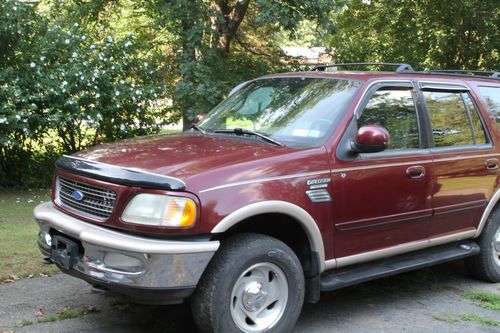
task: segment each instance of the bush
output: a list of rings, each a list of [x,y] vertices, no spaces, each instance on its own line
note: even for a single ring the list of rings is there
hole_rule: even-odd
[[[0,4],[0,45],[4,46],[0,58],[0,186],[19,184],[28,186],[46,184],[53,170],[53,162],[59,154],[73,152],[98,143],[157,131],[168,120],[166,103],[162,103],[166,90],[160,61],[151,54],[143,52],[144,46],[131,34],[115,37],[107,34],[97,25],[72,17],[59,17],[52,12],[64,13],[74,5],[72,1],[45,1],[43,7],[25,2],[6,0]]]

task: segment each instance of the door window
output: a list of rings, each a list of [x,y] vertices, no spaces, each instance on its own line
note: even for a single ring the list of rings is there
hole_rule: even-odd
[[[431,121],[435,147],[463,146],[464,145],[485,144],[487,140],[484,129],[474,104],[468,94],[460,92],[432,91],[424,91],[423,93]]]
[[[490,109],[490,111],[495,117],[497,124],[500,124],[500,87],[492,87],[482,86],[484,87],[479,87],[479,91],[481,95],[486,101]]]
[[[383,127],[389,132],[390,138],[388,149],[414,149],[419,148],[419,134],[418,119],[412,93],[410,88],[397,88],[391,87],[377,90],[370,98],[363,112],[358,120],[358,128],[367,125],[378,125]]]

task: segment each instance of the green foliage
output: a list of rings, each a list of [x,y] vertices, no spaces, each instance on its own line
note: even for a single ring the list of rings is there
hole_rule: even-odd
[[[198,114],[205,113],[215,106],[234,86],[241,82],[269,72],[276,71],[285,68],[281,62],[279,47],[272,45],[273,35],[281,30],[293,34],[304,19],[316,22],[321,22],[326,26],[328,14],[337,2],[332,0],[303,1],[297,0],[277,1],[263,1],[259,0],[229,1],[178,0],[174,1],[157,0],[153,2],[148,1],[138,2],[137,7],[147,8],[147,12],[157,19],[158,25],[172,34],[170,45],[172,55],[170,67],[181,79],[175,82],[173,98],[173,111],[184,116],[185,121],[190,121]],[[252,22],[252,27],[246,25],[245,21]],[[235,17],[246,18],[238,22]],[[241,23],[245,30],[238,29]],[[251,39],[251,46],[246,42]]]
[[[0,58],[0,181],[0,185],[9,185],[13,182],[40,185],[36,179],[51,179],[41,177],[38,169],[52,171],[53,158],[62,152],[73,152],[100,142],[158,131],[166,119],[167,106],[162,101],[166,93],[162,65],[156,56],[143,53],[145,46],[132,33],[117,37],[107,35],[103,28],[86,22],[90,16],[74,17],[60,13],[72,12],[79,1],[46,1],[46,7],[37,7],[25,2],[7,0],[0,4],[0,43],[6,51]]]
[[[334,51],[334,60],[343,62],[362,61],[405,62],[413,64],[420,69],[498,69],[500,42],[500,8],[497,0],[459,0],[451,2],[447,1],[417,0],[353,0],[340,13],[332,15],[337,24],[337,33],[328,40],[329,45]]]
[[[470,313],[463,314],[439,314],[434,316],[434,319],[441,321],[449,323],[466,322],[471,322],[485,326],[491,326],[496,327],[500,326],[500,321],[484,317],[476,314]]]
[[[496,311],[500,311],[500,294],[493,293],[484,291],[472,291],[463,294],[463,297],[472,301],[479,306],[487,309]]]

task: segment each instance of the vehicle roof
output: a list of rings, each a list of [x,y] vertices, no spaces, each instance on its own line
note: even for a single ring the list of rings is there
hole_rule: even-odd
[[[338,78],[362,81],[366,81],[374,79],[387,79],[391,80],[402,79],[433,80],[464,82],[472,82],[494,84],[500,85],[500,80],[498,79],[480,76],[453,74],[448,74],[425,72],[419,72],[399,73],[387,71],[307,71],[305,72],[297,72],[279,73],[266,75],[260,78],[291,77],[305,77],[328,78]]]

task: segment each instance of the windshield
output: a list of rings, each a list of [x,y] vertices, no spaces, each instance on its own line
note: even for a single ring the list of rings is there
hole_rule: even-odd
[[[330,133],[337,117],[348,105],[360,82],[341,79],[321,78],[285,77],[279,78],[262,79],[254,81],[238,91],[213,109],[200,124],[203,130],[210,132],[227,129],[242,129],[257,132],[290,146],[316,146],[321,145]]]

